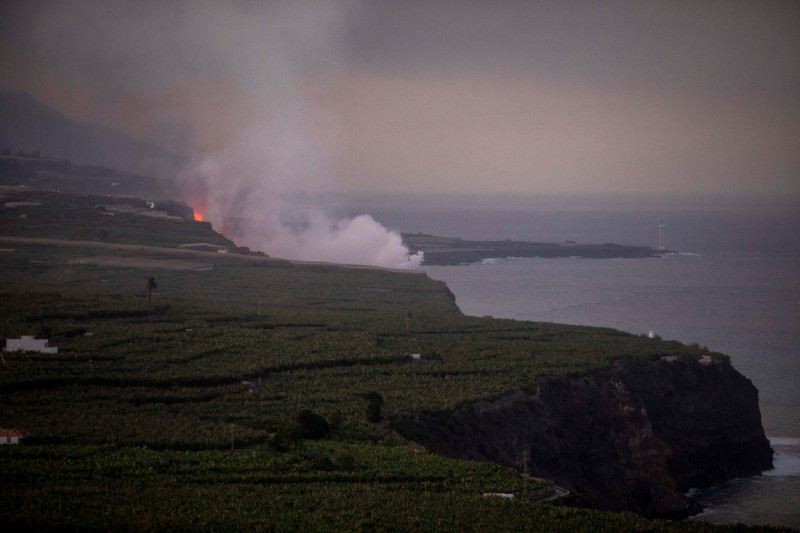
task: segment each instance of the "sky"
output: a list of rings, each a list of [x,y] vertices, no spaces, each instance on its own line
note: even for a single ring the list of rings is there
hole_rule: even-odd
[[[240,176],[247,189],[263,183],[263,193],[346,191],[504,193],[800,193],[800,2],[794,1],[449,1],[364,1],[276,2],[191,0],[118,2],[112,0],[52,2],[6,0],[0,10],[0,89],[25,90],[69,117],[110,125],[141,138],[195,154],[195,165],[179,179],[203,181],[206,190],[215,179],[195,177],[201,172]]]

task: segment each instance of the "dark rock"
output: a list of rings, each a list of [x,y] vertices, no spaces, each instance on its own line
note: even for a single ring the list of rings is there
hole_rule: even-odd
[[[523,470],[522,456],[527,450],[529,474],[546,478],[581,493],[599,507],[616,511],[629,510],[648,516],[685,517],[700,510],[684,493],[690,488],[707,486],[740,476],[755,475],[772,466],[772,450],[762,428],[756,387],[724,361],[703,366],[693,358],[649,363],[631,362],[594,375],[570,378],[558,377],[543,379],[534,388],[508,395],[496,401],[464,405],[453,411],[423,414],[415,419],[393,420],[393,425],[405,436],[421,443],[434,452],[448,456],[491,461]]]

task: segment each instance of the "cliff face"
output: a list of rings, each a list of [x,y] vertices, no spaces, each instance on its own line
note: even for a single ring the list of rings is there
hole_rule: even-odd
[[[772,466],[772,452],[761,425],[757,391],[751,382],[725,362],[702,365],[692,358],[650,363],[624,363],[603,373],[577,378],[546,378],[531,390],[515,392],[497,401],[466,405],[450,412],[422,414],[414,420],[395,420],[394,425],[402,434],[425,445],[430,451],[454,457],[492,461],[523,470],[523,452],[528,451],[528,472],[532,475],[547,478],[581,493],[603,509],[634,511],[649,516],[687,516],[698,509],[684,494],[691,487],[703,487],[739,476],[755,475]]]

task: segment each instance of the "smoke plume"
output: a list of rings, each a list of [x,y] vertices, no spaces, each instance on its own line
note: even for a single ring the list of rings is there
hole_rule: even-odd
[[[337,220],[318,197],[336,188],[335,173],[327,162],[326,138],[335,128],[328,117],[315,114],[306,97],[310,80],[324,79],[324,72],[343,67],[340,38],[346,28],[349,5],[341,3],[297,4],[272,4],[257,13],[228,7],[206,6],[212,18],[233,23],[239,33],[233,35],[230,29],[222,29],[225,38],[234,38],[233,50],[226,48],[220,62],[235,61],[233,84],[247,114],[234,124],[224,146],[200,157],[198,162],[183,172],[180,179],[191,202],[198,195],[200,206],[205,208],[205,219],[239,244],[283,258],[400,268],[416,268],[422,261],[422,254],[410,255],[399,234],[389,231],[368,215]],[[204,30],[213,32],[213,25],[204,25]]]
[[[321,177],[329,176],[330,172],[317,163],[315,155],[301,135],[293,140],[285,136],[286,130],[271,127],[261,130],[249,129],[239,143],[225,151],[205,156],[182,173],[181,178],[189,203],[202,212],[204,220],[210,221],[214,227],[239,244],[278,257],[301,260],[377,266],[392,268],[419,268],[423,259],[423,253],[410,254],[398,233],[390,231],[367,214],[349,218],[338,218],[333,215],[334,211],[317,191]]]
[[[325,91],[326,77],[347,68],[344,43],[352,13],[359,5],[344,1],[297,2],[287,1],[266,2],[230,1],[107,2],[53,3],[36,16],[33,47],[72,80],[75,92],[90,96],[92,105],[107,123],[139,124],[146,133],[157,131],[160,140],[177,139],[197,147],[190,165],[177,176],[186,201],[216,228],[241,245],[286,258],[405,268],[420,266],[422,255],[410,255],[398,234],[383,227],[368,215],[339,220],[319,199],[338,189],[338,178],[327,158],[336,137],[336,118],[313,104],[313,96]]]

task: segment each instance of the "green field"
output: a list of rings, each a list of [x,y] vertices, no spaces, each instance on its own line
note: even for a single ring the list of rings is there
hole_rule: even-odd
[[[606,368],[619,358],[654,359],[665,355],[706,353],[705,349],[603,329],[463,316],[446,286],[419,273],[282,261],[255,255],[178,252],[177,245],[196,242],[227,243],[206,224],[103,214],[95,199],[5,189],[2,202],[29,200],[43,205],[0,208],[0,329],[4,339],[27,335],[48,338],[59,354],[7,352],[0,376],[0,428],[24,428],[31,433],[22,446],[0,446],[1,522],[19,530],[74,530],[423,531],[720,530],[699,523],[647,521],[641,517],[531,502],[525,495],[550,484],[495,465],[435,457],[391,430],[392,419],[498,396],[530,386],[543,375],[579,375]],[[213,267],[200,270],[153,268],[151,261],[181,260]],[[490,492],[515,493],[514,500],[483,496]],[[112,245],[151,245],[154,232],[160,249]],[[151,276],[158,282],[150,300],[146,285]],[[383,400],[377,417],[369,396]],[[8,236],[36,238],[28,241],[1,240]],[[67,239],[71,244],[35,239]],[[112,267],[98,257],[118,260]]]

